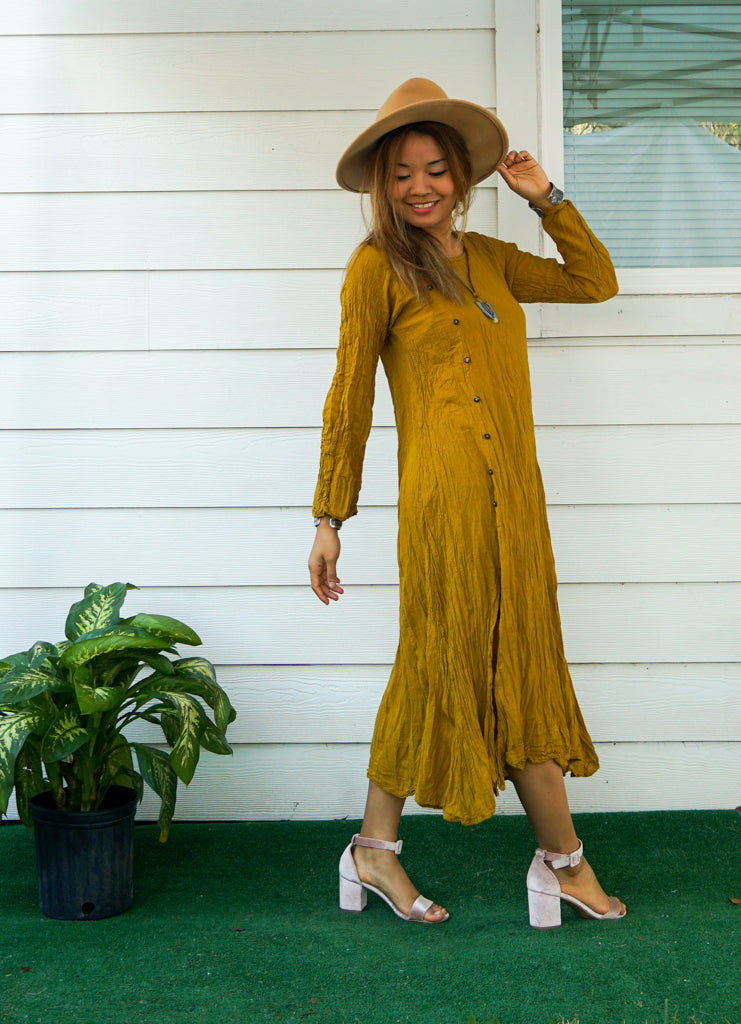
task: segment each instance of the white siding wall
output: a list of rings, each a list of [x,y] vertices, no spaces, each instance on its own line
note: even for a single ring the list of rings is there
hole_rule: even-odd
[[[322,403],[333,369],[341,270],[362,229],[357,200],[334,187],[335,159],[395,85],[412,74],[433,77],[449,92],[498,109],[517,146],[544,146],[540,68],[548,54],[538,36],[536,0],[409,2],[143,2],[26,0],[5,6],[0,27],[0,337],[4,400],[0,405],[0,653],[59,637],[67,606],[88,581],[130,580],[142,587],[126,604],[181,616],[201,633],[240,714],[231,731],[235,759],[207,757],[189,790],[179,796],[179,817],[308,818],[361,814],[368,739],[396,645],[395,435],[387,389],[380,387],[359,515],[343,530],[345,601],[327,610],[310,594],[306,571]],[[604,764],[594,780],[569,783],[573,807],[580,810],[725,806],[738,801],[741,547],[737,541],[741,498],[740,296],[635,294],[599,307],[535,307],[528,310],[539,451],[549,500],[567,649],[581,700]],[[535,216],[491,181],[480,192],[472,225],[536,249],[543,244]],[[509,789],[499,805],[505,813],[520,810]]]

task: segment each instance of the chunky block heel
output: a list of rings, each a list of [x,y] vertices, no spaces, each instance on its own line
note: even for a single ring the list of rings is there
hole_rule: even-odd
[[[561,891],[560,885],[554,871],[561,868],[578,866],[583,856],[583,846],[580,841],[577,850],[570,854],[561,854],[537,849],[527,875],[527,883],[530,923],[532,927],[541,929],[559,927],[561,923],[561,902],[570,903],[580,916],[596,920],[616,920],[625,916],[626,910],[615,897],[609,897],[609,911],[600,915],[578,899]]]
[[[559,896],[528,890],[529,919],[531,927],[538,929],[546,929],[560,927],[561,923],[561,905]]]
[[[371,891],[380,897],[399,918],[408,921],[429,924],[441,923],[450,917],[447,913],[437,921],[428,921],[425,916],[433,902],[420,895],[415,900],[408,914],[403,914],[395,904],[379,889],[360,880],[352,853],[353,846],[361,846],[392,851],[398,855],[402,848],[402,840],[394,843],[360,836],[356,834],[341,856],[339,866],[339,901],[340,909],[348,911],[361,911],[365,909],[367,901],[367,891]]]
[[[339,903],[340,909],[347,911],[359,912],[365,910],[367,903],[367,893],[362,884],[354,882],[350,879],[340,876],[339,885]]]

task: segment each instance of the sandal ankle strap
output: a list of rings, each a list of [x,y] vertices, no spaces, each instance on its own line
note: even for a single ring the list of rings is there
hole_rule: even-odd
[[[536,851],[542,854],[544,861],[548,862],[553,869],[558,869],[566,867],[577,867],[581,861],[583,854],[583,844],[579,840],[579,845],[576,851],[569,854],[555,853],[543,850]]]
[[[403,841],[399,840],[395,842],[391,842],[362,836],[359,833],[353,836],[351,845],[391,851],[398,855],[402,852]]]

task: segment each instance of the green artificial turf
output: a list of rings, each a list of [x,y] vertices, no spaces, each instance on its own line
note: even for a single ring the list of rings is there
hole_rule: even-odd
[[[135,904],[126,914],[98,922],[58,922],[38,912],[32,835],[19,825],[0,828],[0,1023],[5,1024],[230,1024],[307,1021],[311,1024],[442,1024],[549,1024],[560,1020],[585,1024],[740,1024],[741,907],[729,901],[740,896],[741,817],[731,811],[585,815],[575,817],[590,860],[608,888],[628,903],[629,916],[621,922],[588,922],[565,909],[562,928],[539,932],[529,928],[524,878],[534,846],[526,820],[502,816],[468,829],[431,817],[407,817],[402,823],[405,865],[424,893],[446,904],[452,920],[436,928],[400,922],[371,894],[363,914],[341,913],[337,907],[337,861],[357,822],[175,824],[168,845],[160,846],[154,825],[136,827]]]

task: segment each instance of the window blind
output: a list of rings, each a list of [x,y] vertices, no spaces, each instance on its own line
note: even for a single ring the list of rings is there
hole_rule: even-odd
[[[562,0],[565,157],[566,192],[608,248],[618,267],[674,267],[741,266],[741,155],[739,131],[741,120],[741,3],[723,2],[708,4],[661,0],[630,4],[604,0]]]

